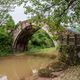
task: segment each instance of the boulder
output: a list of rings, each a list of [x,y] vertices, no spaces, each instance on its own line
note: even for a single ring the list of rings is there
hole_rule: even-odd
[[[7,76],[5,75],[0,75],[0,80],[8,80]]]

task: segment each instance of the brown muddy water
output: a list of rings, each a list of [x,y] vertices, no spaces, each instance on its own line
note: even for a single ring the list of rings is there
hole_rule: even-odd
[[[32,70],[36,70],[35,69],[37,70],[41,68],[46,66],[54,60],[47,57],[37,57],[39,56],[35,57],[35,56],[24,55],[22,56],[16,56],[2,57],[0,59],[0,74],[2,75],[6,75],[8,78],[8,80],[19,80],[24,77],[26,76],[27,77],[32,76]]]

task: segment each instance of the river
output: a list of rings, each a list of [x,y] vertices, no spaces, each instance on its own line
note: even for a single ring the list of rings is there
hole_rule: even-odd
[[[28,77],[32,76],[32,71],[36,69],[37,70],[41,68],[46,66],[53,61],[53,59],[46,57],[41,57],[35,56],[37,57],[33,56],[27,55],[24,55],[20,56],[15,56],[1,57],[0,60],[0,74],[2,75],[6,75],[8,78],[8,80],[21,80],[21,78],[26,77],[24,76]]]

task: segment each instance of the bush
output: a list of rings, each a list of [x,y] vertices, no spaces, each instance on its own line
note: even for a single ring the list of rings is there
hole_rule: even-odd
[[[15,27],[15,24],[11,16],[9,15],[7,20],[5,24],[0,26],[0,56],[5,56],[11,53],[12,51],[12,37],[11,33],[8,32],[12,31]]]
[[[53,47],[54,45],[52,40],[45,31],[41,30],[40,30],[36,32],[32,37],[28,44],[28,50],[31,50],[37,48],[35,49],[39,49],[46,48]]]
[[[5,28],[0,28],[0,56],[5,56],[9,54],[11,51],[12,53],[12,39],[11,35],[7,33],[4,29]]]
[[[77,54],[78,52],[77,53],[77,48],[75,46],[65,45],[66,46],[61,46],[61,54],[59,60],[60,58],[60,61],[64,62],[69,65],[76,65],[80,63],[80,59]]]

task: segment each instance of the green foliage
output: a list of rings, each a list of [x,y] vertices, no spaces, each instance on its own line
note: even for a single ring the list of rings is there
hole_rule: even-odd
[[[23,0],[0,0],[0,25],[1,25],[5,24],[9,16],[9,12],[13,11],[16,6],[16,4],[19,5],[21,4]]]
[[[5,25],[8,31],[9,30],[16,28],[15,27],[15,23],[12,18],[13,17],[9,16],[5,24],[7,25]]]
[[[28,47],[28,49],[37,49],[46,48],[54,46],[52,41],[46,32],[42,30],[37,31],[35,34],[34,34],[29,42]]]
[[[0,29],[0,56],[5,56],[11,53],[12,51],[12,34],[7,31],[10,30],[13,28],[14,28],[14,22],[11,17],[9,17],[5,25],[1,26]]]
[[[59,29],[58,27],[62,27],[60,25],[60,23],[65,23],[65,24],[77,22],[79,23],[80,19],[80,9],[79,11],[80,7],[80,0],[26,0],[26,4],[24,1],[24,6],[26,9],[25,14],[31,14],[31,19],[33,19],[33,22],[39,23],[43,22],[41,23],[46,23],[51,26],[55,28],[55,27]],[[48,19],[49,22],[45,22],[46,20],[44,19]],[[29,3],[30,3],[30,5],[25,5]]]
[[[3,23],[6,19],[8,15],[7,15],[10,10],[15,8],[13,8],[16,4],[19,5],[20,5],[24,3],[24,8],[26,8],[25,14],[28,14],[32,16],[29,18],[33,18],[36,19],[32,21],[38,23],[44,22],[43,23],[45,22],[45,19],[47,19],[57,24],[56,25],[58,28],[61,22],[66,23],[74,22],[74,21],[79,23],[80,19],[80,0],[25,0],[27,1],[21,0],[0,0],[0,7],[1,5],[0,12],[0,20],[1,18],[0,22],[1,21],[0,23]],[[27,5],[28,4],[30,5]]]
[[[64,62],[69,65],[76,65],[80,63],[80,59],[77,54],[78,52],[77,53],[77,48],[75,46],[71,46],[69,45],[67,46],[61,46],[61,52],[60,61]]]
[[[6,55],[10,52],[12,51],[12,40],[11,35],[10,35],[6,32],[4,28],[0,28],[0,56],[2,56]]]

